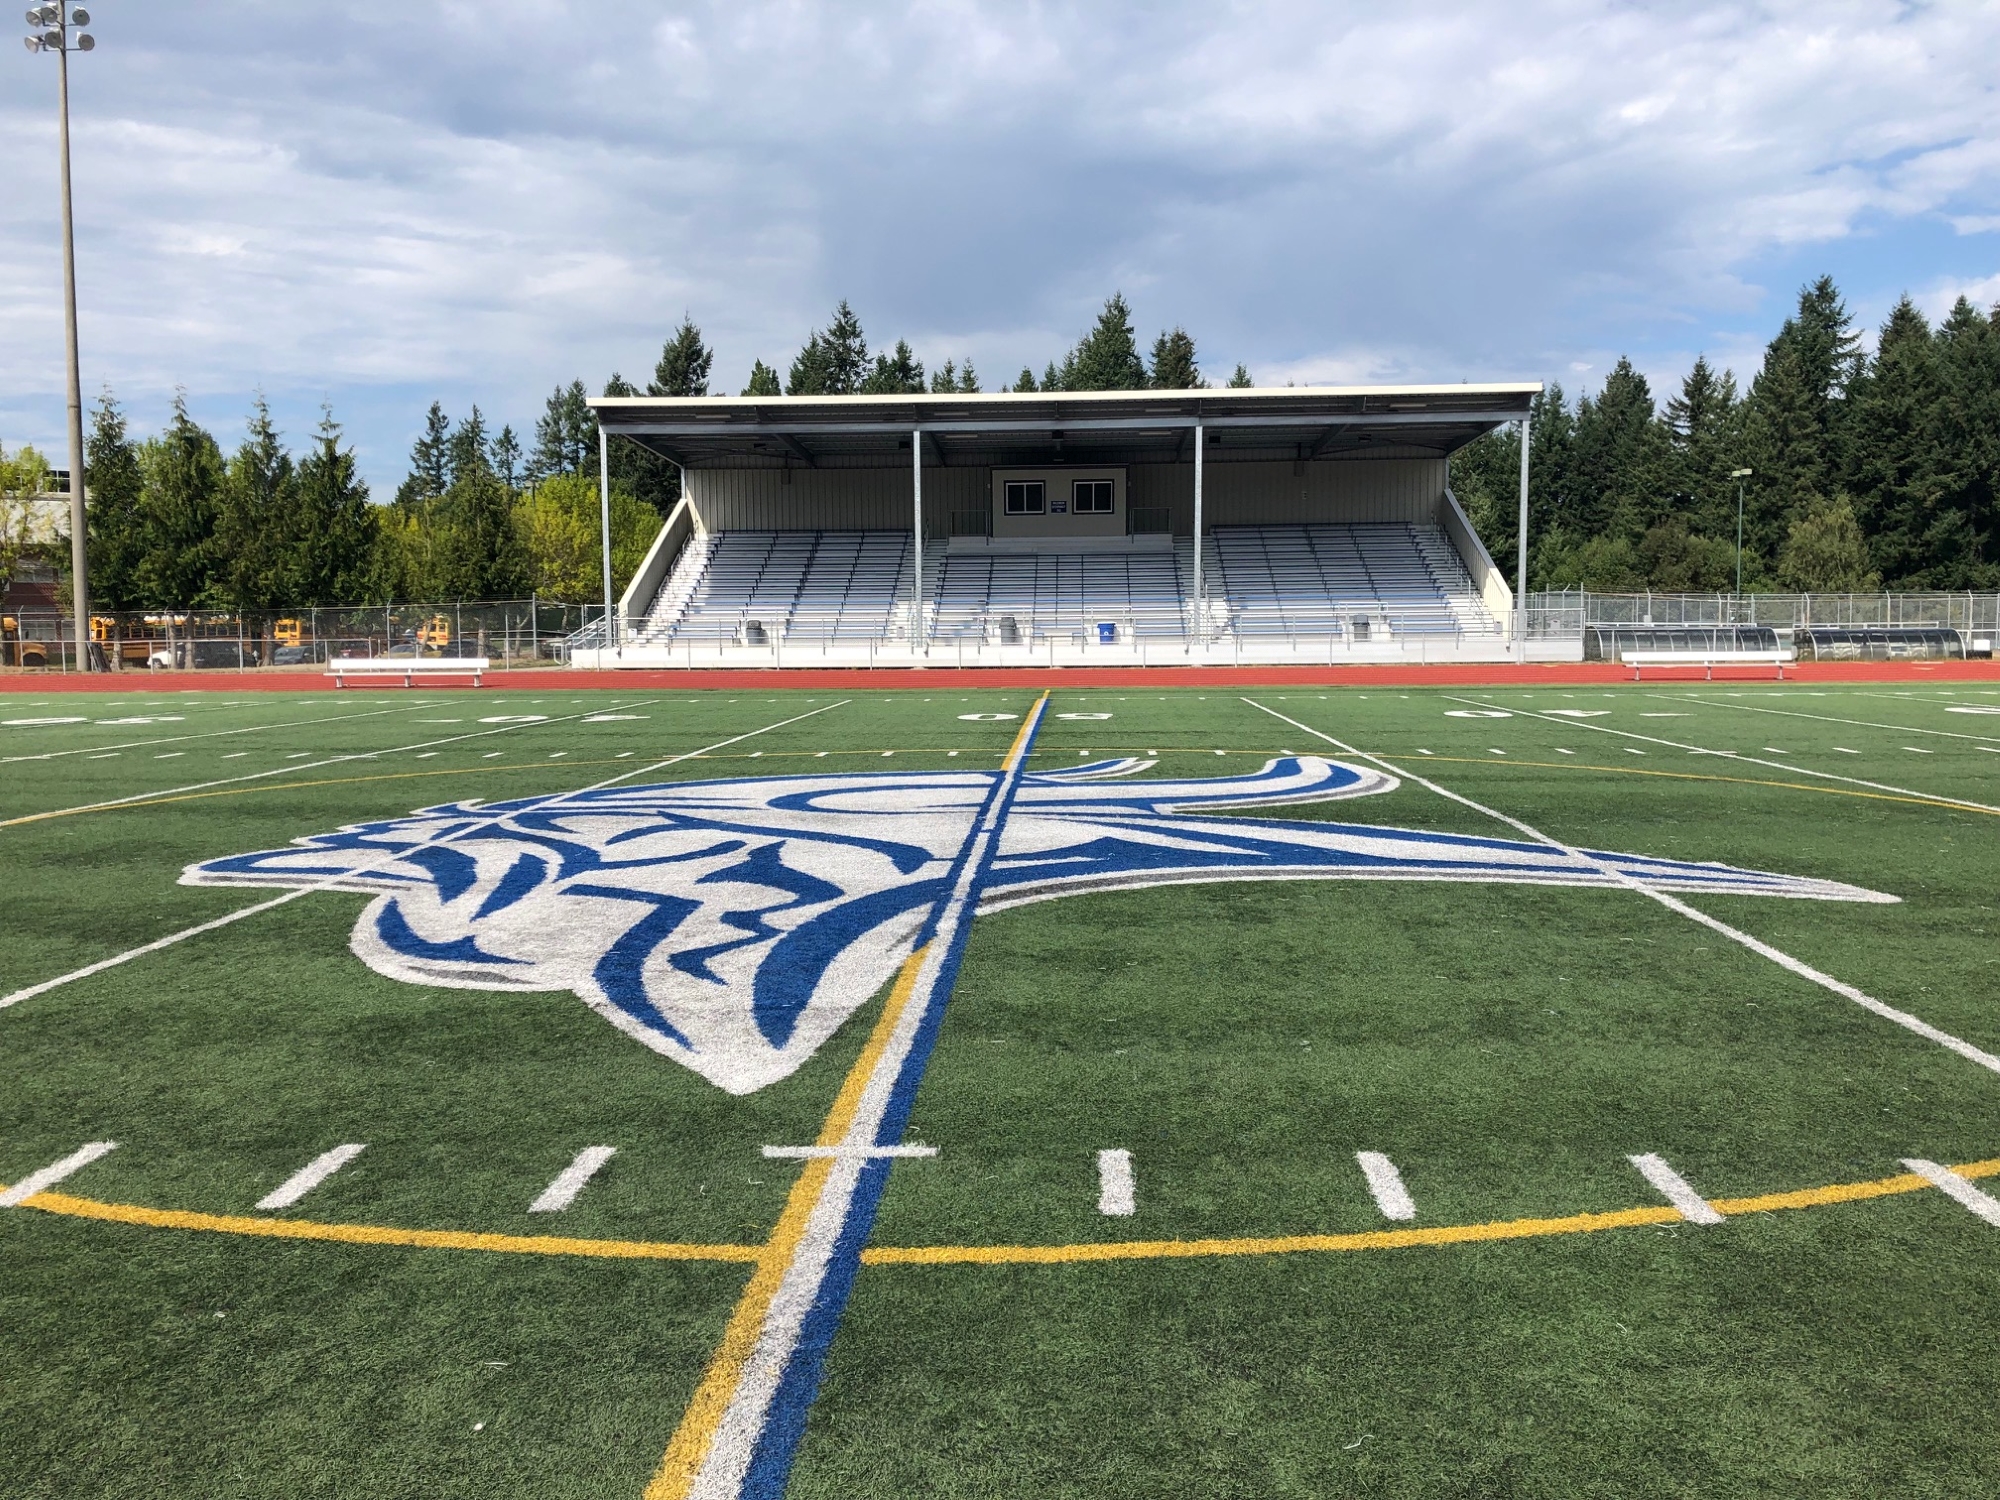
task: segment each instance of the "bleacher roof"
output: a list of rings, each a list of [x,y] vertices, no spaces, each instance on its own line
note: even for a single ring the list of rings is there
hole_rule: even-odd
[[[1447,455],[1495,427],[1525,417],[1540,383],[1392,387],[1324,387],[1070,393],[1014,393],[809,397],[600,397],[590,401],[607,433],[624,436],[690,468],[907,463],[913,433],[923,430],[927,462],[956,464],[1111,463],[1190,461],[1192,429],[1198,420],[1207,432],[1206,461],[1226,461]]]

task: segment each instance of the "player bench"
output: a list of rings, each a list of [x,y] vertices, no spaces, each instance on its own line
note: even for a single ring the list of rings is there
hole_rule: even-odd
[[[378,679],[385,677],[401,677],[404,687],[411,687],[417,677],[471,676],[473,687],[480,687],[482,675],[490,669],[490,660],[485,657],[406,658],[385,656],[369,658],[336,657],[330,660],[326,673],[335,679],[337,689],[343,687],[347,678]]]
[[[1783,667],[1796,661],[1796,653],[1786,650],[1771,650],[1720,648],[1709,650],[1693,649],[1671,650],[1629,650],[1621,653],[1621,661],[1634,669],[1634,681],[1639,681],[1643,667],[1700,666],[1705,670],[1705,680],[1711,680],[1715,666],[1775,666],[1778,680],[1783,680]]]

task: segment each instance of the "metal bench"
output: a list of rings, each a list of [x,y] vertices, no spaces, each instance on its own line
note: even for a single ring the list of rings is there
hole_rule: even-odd
[[[1633,668],[1635,681],[1640,680],[1641,669],[1648,666],[1702,666],[1707,680],[1711,680],[1715,666],[1774,666],[1779,680],[1783,680],[1784,665],[1796,662],[1796,654],[1790,650],[1717,649],[1655,650],[1628,650],[1621,653],[1622,663]]]
[[[348,677],[372,679],[401,676],[404,687],[411,687],[416,677],[470,676],[474,687],[480,687],[482,675],[490,669],[490,660],[485,657],[446,657],[432,658],[383,656],[368,658],[336,657],[329,661],[326,674],[335,679],[337,689],[343,687]]]

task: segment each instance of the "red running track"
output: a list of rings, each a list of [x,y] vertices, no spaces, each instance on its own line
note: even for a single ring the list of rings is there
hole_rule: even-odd
[[[1127,687],[1186,688],[1579,685],[1631,682],[1631,670],[1615,662],[1513,664],[1084,668],[689,670],[615,670],[535,669],[488,672],[484,688],[507,691],[618,690],[720,690],[1065,689]],[[189,672],[73,674],[0,670],[0,693],[247,691],[332,692],[330,679],[322,673],[284,669],[216,670]],[[2000,660],[1917,662],[1804,662],[1786,667],[1787,683],[2000,681]],[[1643,681],[1677,684],[1704,680],[1696,669],[1654,669]],[[1765,667],[1718,670],[1715,681],[1772,681]],[[351,690],[374,693],[396,684],[363,681]],[[467,687],[470,682],[442,677],[427,687]]]

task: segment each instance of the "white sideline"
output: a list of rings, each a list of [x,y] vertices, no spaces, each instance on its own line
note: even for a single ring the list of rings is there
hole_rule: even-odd
[[[1396,1221],[1413,1220],[1416,1215],[1415,1205],[1395,1165],[1385,1154],[1371,1151],[1358,1151],[1355,1155],[1379,1210],[1385,1218]]]
[[[0,821],[0,828],[151,801],[359,760],[373,759],[522,729],[565,722],[582,716],[574,714],[525,724],[519,723],[377,750],[352,752],[302,764],[287,765],[238,776],[133,794],[129,796],[24,815]],[[290,760],[309,755],[313,752],[300,752]],[[638,700],[642,704],[659,700]]]
[[[1731,751],[1718,751],[1599,724],[1562,719],[1531,709],[1516,708],[1507,711],[1519,715],[1647,742],[1696,754],[1713,755],[1740,762],[1867,788],[1935,803],[1959,806],[1988,813],[2000,814],[2000,807],[1960,798],[1816,770],[1790,762],[1768,760]],[[1477,703],[1482,701],[1454,696],[1451,701]]]
[[[1442,797],[1499,821],[1605,875],[1614,883],[1641,894],[1810,981],[1995,1073],[2000,1073],[2000,1058],[1901,1010],[1896,1009],[1645,882],[1523,822],[1445,788],[1436,783],[1303,724],[1245,697],[1245,702],[1359,758],[1420,785]]]
[[[1105,1149],[1096,1153],[1100,1184],[1098,1212],[1106,1216],[1131,1216],[1136,1212],[1135,1183],[1130,1151],[1125,1149]]]
[[[1979,1218],[2000,1228],[2000,1202],[1961,1175],[1940,1164],[1924,1159],[1903,1159],[1902,1164],[1912,1172],[1926,1179]]]
[[[1678,695],[1689,701],[1708,706],[1738,709],[1744,711],[1794,717],[1859,727],[1868,727],[1912,733],[1995,743],[1995,737],[1963,732],[1946,731],[1912,726],[1884,724],[1828,715],[1807,713],[1800,710],[1783,710],[1745,704],[1732,703],[1691,695]]]
[[[115,1149],[117,1142],[101,1141],[89,1143],[70,1155],[32,1173],[0,1195],[0,1207],[13,1207],[19,1205]]]
[[[322,1154],[297,1172],[255,1205],[259,1210],[273,1210],[289,1207],[365,1150],[365,1144],[350,1143],[338,1146]]]
[[[528,1213],[558,1212],[568,1208],[586,1183],[616,1152],[616,1148],[608,1146],[589,1146],[580,1151],[571,1162],[530,1205]]]
[[[277,897],[245,907],[62,975],[0,997],[1,1009],[173,945],[328,888],[358,872],[401,859],[410,854],[499,823],[501,816],[433,837],[410,848],[386,853],[383,858],[287,891]],[[544,808],[656,771],[826,712],[852,700],[839,701],[701,748],[640,767],[576,790],[539,800]]]
[[[1656,1154],[1630,1155],[1629,1160],[1645,1178],[1688,1222],[1700,1225],[1714,1225],[1724,1222],[1724,1216],[1714,1209],[1692,1186]]]
[[[161,743],[176,743],[216,737],[225,737],[332,722],[410,712],[433,705],[427,701],[402,706],[300,720],[288,720],[223,730],[198,732],[108,745],[93,745],[29,755],[0,756],[0,764],[54,759],[68,756],[120,751],[126,748],[144,748]]]

